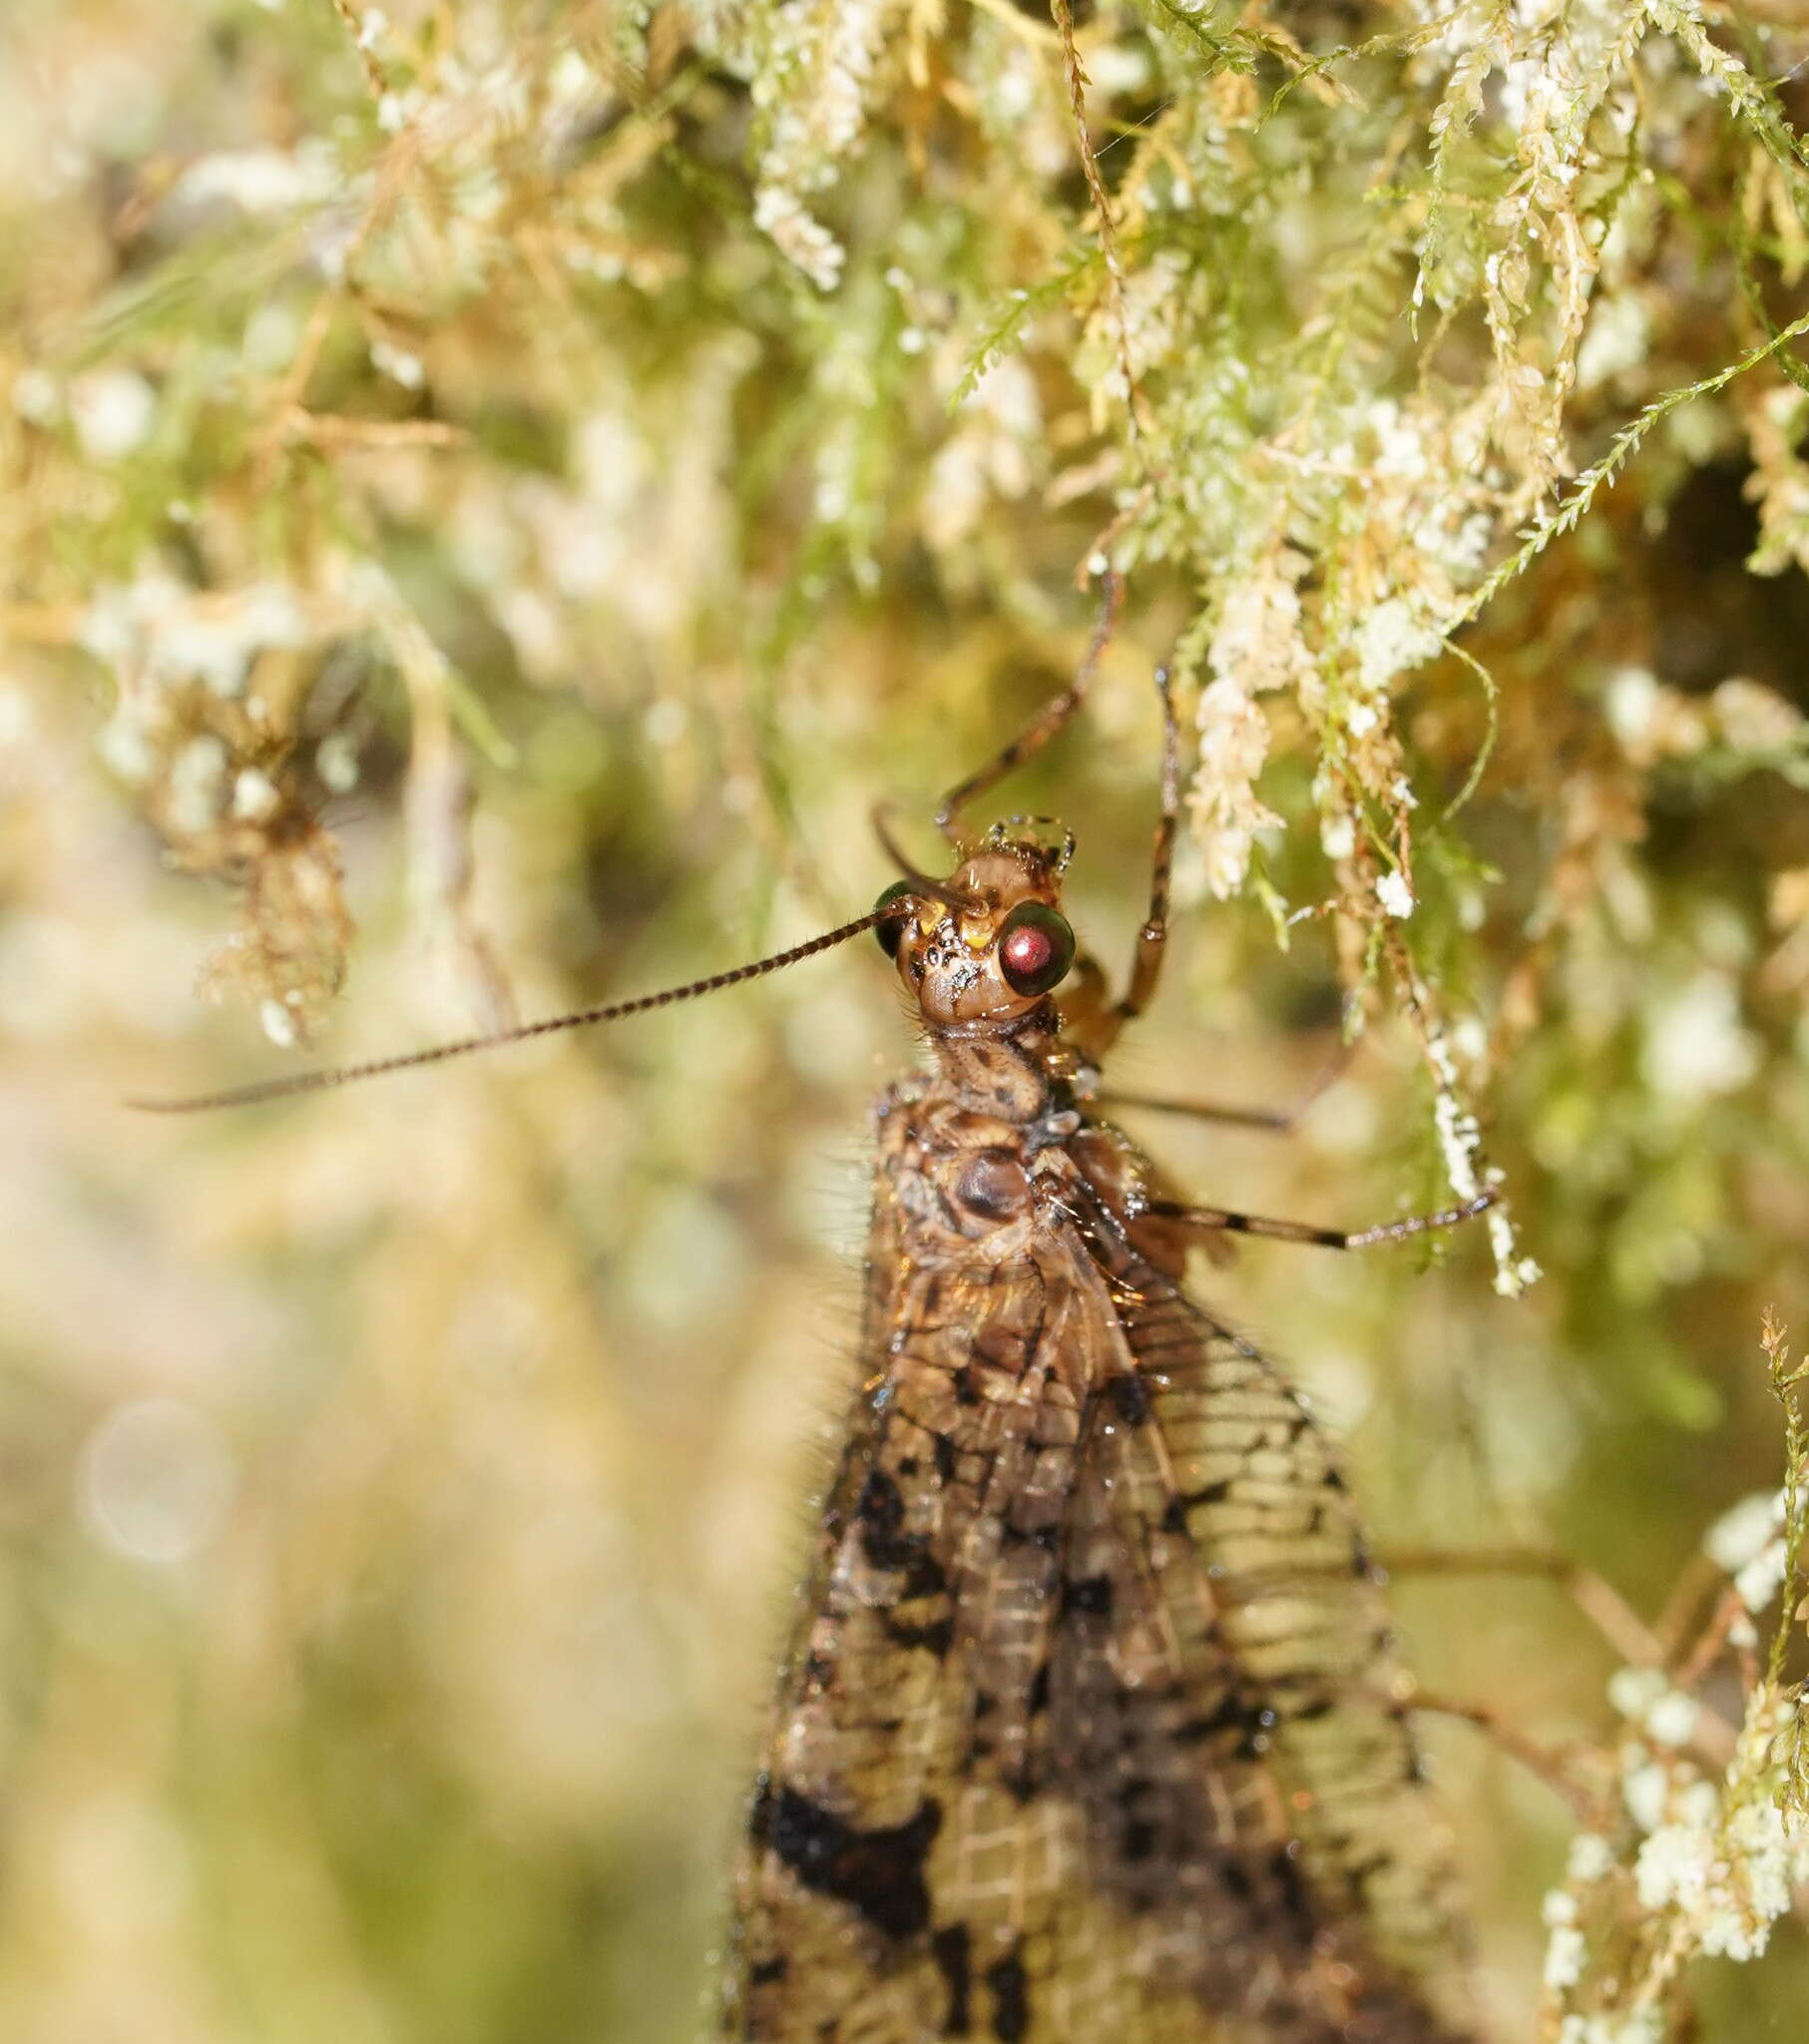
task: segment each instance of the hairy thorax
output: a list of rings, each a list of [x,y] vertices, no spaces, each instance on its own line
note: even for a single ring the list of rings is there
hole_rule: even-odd
[[[952,1083],[946,1074],[889,1088],[876,1112],[880,1183],[895,1206],[900,1249],[921,1266],[982,1262],[995,1267],[1030,1255],[1038,1239],[1061,1227],[1079,1228],[1108,1270],[1127,1247],[1164,1273],[1178,1278],[1186,1262],[1183,1236],[1150,1209],[1173,1191],[1144,1156],[1118,1129],[1089,1119],[1064,1081],[1041,1078],[1035,1114],[1023,1118],[988,1110],[972,1085]]]

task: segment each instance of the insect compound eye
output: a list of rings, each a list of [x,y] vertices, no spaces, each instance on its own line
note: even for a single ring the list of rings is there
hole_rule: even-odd
[[[876,923],[874,932],[877,942],[886,955],[895,958],[901,943],[907,918],[895,915]],[[883,911],[894,903],[912,896],[913,890],[909,881],[899,880],[890,884],[879,894],[874,905],[876,913]]]
[[[1021,903],[1005,919],[998,945],[1000,967],[1007,984],[1020,995],[1035,996],[1047,993],[1062,981],[1072,966],[1076,950],[1074,932],[1064,916],[1047,904],[1035,900]]]

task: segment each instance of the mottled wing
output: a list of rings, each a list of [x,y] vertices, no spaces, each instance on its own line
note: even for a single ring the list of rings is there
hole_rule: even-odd
[[[1428,1835],[1403,1727],[1385,1699],[1354,1700],[1350,1683],[1387,1674],[1379,1611],[1341,1494],[1311,1423],[1261,1359],[1204,1322],[1112,1229],[1046,1228],[1010,1258],[916,1259],[883,1175],[875,1234],[890,1257],[869,1306],[868,1355],[884,1358],[858,1404],[786,1671],[738,1880],[728,2033],[774,2044],[921,2044],[952,2037],[1026,2044],[1443,2044],[1452,2037],[1407,1981],[1446,1936],[1436,1868],[1409,1865],[1388,1825],[1407,1819]]]
[[[1105,1383],[1078,1486],[1069,1559],[1071,1613],[1055,1643],[1055,1732],[1087,1806],[1092,1876],[1135,1927],[1136,1971],[1185,1980],[1205,2005],[1248,2010],[1262,2039],[1448,2040],[1460,2018],[1464,1945],[1444,1839],[1402,1712],[1385,1611],[1343,1483],[1318,1427],[1272,1364],[1190,1304],[1170,1278],[1133,1254],[1105,1218],[1090,1235],[1135,1374]],[[1242,1924],[1242,1948],[1226,1960],[1222,1925]]]
[[[1006,1267],[930,1271],[901,1259],[891,1296],[883,1377],[862,1392],[823,1518],[819,1548],[785,1673],[736,1886],[737,1930],[730,1966],[728,2032],[736,2038],[838,2044],[907,2044],[944,2037],[1024,2037],[1014,1935],[992,1934],[1071,1877],[1081,1818],[1042,1793],[1050,1639],[1057,1619],[1062,1526],[1076,1485],[1081,1399],[1055,1380],[1054,1363],[1068,1339],[1074,1301],[1052,1294],[1034,1258]]]

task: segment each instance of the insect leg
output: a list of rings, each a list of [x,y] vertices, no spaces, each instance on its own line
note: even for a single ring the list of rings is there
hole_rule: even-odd
[[[1163,720],[1163,747],[1160,811],[1154,833],[1149,900],[1145,920],[1139,929],[1130,982],[1124,997],[1103,1017],[1096,1050],[1103,1056],[1124,1028],[1147,1007],[1158,984],[1166,943],[1171,867],[1179,799],[1178,736],[1168,669],[1158,668],[1155,676]]]
[[[1319,1229],[1309,1225],[1163,1201],[1151,1201],[1143,1211],[1150,1216],[1175,1222],[1202,1233],[1240,1233],[1315,1246],[1349,1250],[1395,1241],[1466,1221],[1494,1206],[1497,1195],[1488,1190],[1463,1205],[1429,1215],[1406,1217],[1353,1232]]]
[[[1219,1103],[1175,1101],[1161,1097],[1108,1090],[1094,1094],[1093,1101],[1101,1106],[1170,1113],[1281,1134],[1291,1133],[1305,1114],[1346,1070],[1355,1054],[1356,1044],[1344,1044],[1290,1107],[1270,1110],[1235,1107]]]
[[[995,758],[947,791],[937,808],[936,823],[949,842],[960,845],[959,812],[1018,766],[1036,756],[1067,724],[1082,705],[1116,625],[1123,594],[1123,580],[1115,571],[1104,573],[1102,609],[1089,649],[1068,688],[1051,700]]]
[[[1575,1740],[1557,1748],[1525,1735],[1494,1707],[1417,1690],[1408,1698],[1391,1705],[1402,1716],[1430,1715],[1448,1717],[1474,1726],[1568,1804],[1584,1829],[1605,1830],[1612,1821],[1601,1790],[1589,1777],[1599,1774],[1599,1756],[1584,1742]]]
[[[1671,1657],[1661,1633],[1647,1626],[1625,1599],[1602,1578],[1557,1550],[1507,1547],[1469,1550],[1430,1548],[1393,1550],[1379,1557],[1389,1576],[1449,1577],[1491,1573],[1546,1578],[1561,1590],[1622,1660],[1635,1667],[1662,1667]]]
[[[1236,1107],[1217,1103],[1176,1101],[1158,1097],[1113,1091],[1093,1094],[1088,1105],[1116,1109],[1129,1109],[1168,1113],[1271,1133],[1287,1133],[1293,1130],[1301,1109],[1271,1110]]]

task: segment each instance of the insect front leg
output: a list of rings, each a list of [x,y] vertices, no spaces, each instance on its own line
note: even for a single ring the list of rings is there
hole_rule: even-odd
[[[1179,796],[1178,735],[1168,670],[1159,667],[1154,676],[1161,704],[1164,736],[1160,810],[1154,834],[1148,907],[1138,934],[1129,987],[1119,1002],[1106,1002],[1104,976],[1087,960],[1094,984],[1065,995],[1062,1008],[1067,1035],[1082,1046],[1089,1060],[1098,1064],[1110,1051],[1127,1024],[1144,1011],[1154,996],[1165,954],[1172,860]],[[1219,1118],[1267,1124],[1266,1118],[1248,1116],[1228,1109]]]
[[[1104,573],[1102,610],[1089,649],[1068,688],[1043,707],[1025,728],[988,763],[947,791],[938,806],[936,822],[945,837],[958,847],[962,842],[959,813],[976,798],[1042,751],[1070,722],[1085,700],[1114,631],[1123,595],[1123,580],[1115,571]]]
[[[1463,1205],[1428,1215],[1405,1217],[1357,1231],[1328,1230],[1290,1221],[1247,1215],[1228,1210],[1152,1200],[1144,1211],[1151,1216],[1203,1235],[1244,1234],[1339,1250],[1351,1250],[1399,1240],[1467,1221],[1487,1211],[1497,1201],[1494,1191],[1485,1191]]]
[[[1155,674],[1163,724],[1163,748],[1160,806],[1153,842],[1150,889],[1146,917],[1138,932],[1130,983],[1124,996],[1108,1013],[1097,1051],[1103,1056],[1127,1024],[1142,1013],[1152,1000],[1158,984],[1166,946],[1172,859],[1179,799],[1178,736],[1169,671],[1163,666]]]

